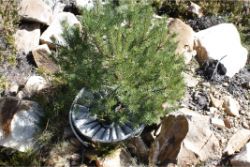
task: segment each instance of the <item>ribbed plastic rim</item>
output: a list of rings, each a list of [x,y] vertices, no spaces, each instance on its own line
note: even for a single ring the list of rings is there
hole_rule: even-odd
[[[144,125],[142,125],[138,128],[136,129],[132,129],[132,133],[130,133],[126,134],[126,136],[122,138],[118,138],[114,140],[113,139],[109,140],[105,140],[96,138],[94,140],[93,136],[89,136],[85,133],[81,132],[81,131],[76,125],[73,118],[74,110],[74,105],[81,105],[77,103],[77,100],[81,97],[79,97],[82,93],[84,90],[84,88],[82,88],[77,95],[72,104],[71,107],[69,114],[69,120],[71,128],[73,132],[79,141],[84,145],[88,145],[87,142],[84,142],[82,137],[80,136],[83,136],[90,140],[94,142],[105,143],[110,143],[119,142],[130,138],[135,137],[140,135],[144,128]],[[95,121],[101,126],[101,123],[96,119]],[[89,118],[93,119],[95,118],[91,117]],[[97,134],[98,131],[94,133]],[[117,125],[121,126],[120,124]],[[101,128],[97,129],[100,130],[100,129]],[[118,136],[117,133],[116,136]],[[114,129],[116,129],[115,127]]]

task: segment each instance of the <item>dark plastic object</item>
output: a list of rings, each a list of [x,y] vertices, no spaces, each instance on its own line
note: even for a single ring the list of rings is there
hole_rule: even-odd
[[[88,107],[93,99],[94,101],[94,97],[92,93],[83,88],[80,91],[76,97],[72,105],[69,115],[69,119],[71,127],[74,133],[78,139],[80,141],[84,144],[86,144],[83,140],[81,136],[83,136],[91,140],[91,141],[103,143],[110,143],[122,141],[126,139],[140,135],[140,134],[144,128],[144,124],[138,128],[137,129],[132,127],[129,123],[123,124],[116,123],[106,124],[103,123],[96,118],[91,115]]]

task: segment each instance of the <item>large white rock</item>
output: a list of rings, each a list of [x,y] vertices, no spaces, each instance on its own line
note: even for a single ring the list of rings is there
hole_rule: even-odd
[[[194,55],[195,57],[196,52],[193,50],[194,38],[195,33],[191,27],[179,19],[174,19],[170,18],[168,21],[168,28],[170,33],[172,34],[176,34],[177,47],[175,53],[178,54],[183,55],[184,57],[185,63],[188,64],[191,60]]]
[[[50,25],[50,24],[52,20],[52,11],[50,7],[44,2],[41,0],[22,0],[20,4],[20,8],[18,12],[21,17],[26,20],[30,21],[34,21],[48,25]]]
[[[237,167],[238,166],[250,166],[250,142],[248,143],[247,143],[245,147],[241,150],[242,151],[230,160],[230,161],[232,165],[233,166]]]
[[[9,147],[24,152],[34,148],[35,147],[35,143],[34,136],[38,131],[39,129],[38,125],[40,118],[42,115],[41,109],[38,104],[38,103],[31,101],[26,101],[28,100],[23,101],[16,99],[18,98],[11,97],[7,97],[5,98],[1,98],[0,101],[1,124],[0,133],[0,145],[4,146],[5,147]]]
[[[52,23],[51,24],[42,35],[40,38],[41,42],[44,43],[48,44],[51,47],[55,47],[55,44],[52,43],[55,43],[61,45],[66,45],[65,41],[62,36],[63,31],[64,27],[63,26],[63,22],[70,26],[80,26],[80,22],[77,19],[74,14],[67,12],[61,12],[54,18]]]
[[[228,23],[223,23],[198,32],[196,33],[196,37],[194,49],[197,51],[197,58],[200,63],[204,63],[208,58],[216,60],[221,60],[220,62],[224,65],[227,70],[226,75],[230,77],[234,76],[235,73],[239,72],[239,70],[245,66],[247,59],[248,52],[246,48],[244,48],[241,44],[240,35],[235,25]]]
[[[36,23],[32,24],[27,24],[20,29],[16,31],[15,36],[14,34],[16,48],[18,52],[23,52],[27,55],[31,50],[39,45],[39,39],[41,34],[40,29],[40,24]]]
[[[62,3],[61,0],[42,0],[51,8],[53,15],[54,16],[61,12],[63,12],[64,8],[65,8],[66,4]]]
[[[88,9],[88,10],[93,8],[94,6],[94,1],[92,0],[75,0],[76,4],[77,7],[81,9],[81,8],[85,8]]]

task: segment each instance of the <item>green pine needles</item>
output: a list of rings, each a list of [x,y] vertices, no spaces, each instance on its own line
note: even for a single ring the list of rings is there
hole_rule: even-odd
[[[153,16],[153,10],[150,5],[141,3],[132,2],[122,5],[116,6],[111,3],[104,5],[97,4],[95,8],[91,10],[83,10],[82,16],[81,27],[71,29],[67,28],[64,34],[68,46],[59,50],[60,52],[58,61],[62,69],[61,75],[67,82],[72,90],[79,90],[83,87],[94,92],[101,92],[95,94],[95,99],[93,103],[89,105],[91,113],[96,116],[101,120],[113,121],[122,123],[129,122],[136,126],[142,124],[148,125],[158,121],[160,117],[165,115],[167,111],[163,110],[162,105],[165,101],[169,104],[173,104],[182,97],[184,90],[184,85],[181,73],[184,67],[182,57],[174,54],[176,46],[173,40],[173,37],[169,35],[166,25],[166,18],[156,19]]]

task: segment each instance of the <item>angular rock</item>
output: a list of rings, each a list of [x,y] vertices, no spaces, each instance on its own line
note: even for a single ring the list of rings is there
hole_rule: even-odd
[[[223,100],[221,100],[216,98],[211,94],[209,94],[211,101],[211,105],[216,108],[220,109],[221,108],[223,104]]]
[[[161,132],[152,145],[150,151],[149,159],[150,165],[155,165],[164,166],[170,163],[174,163],[180,166],[195,165],[201,161],[205,161],[209,159],[216,159],[220,157],[221,151],[219,146],[219,142],[209,127],[209,117],[201,115],[190,110],[186,109],[182,109],[178,112],[174,113],[163,119],[162,124]]]
[[[102,165],[100,166],[107,167],[121,167],[130,166],[131,164],[131,160],[132,158],[129,153],[122,149],[119,149],[117,150],[104,158],[105,159],[102,159],[100,163]]]
[[[221,61],[219,62],[224,65],[227,71],[226,74],[227,76],[231,77],[241,69],[245,66],[247,59],[248,52],[246,48],[244,48],[241,44],[240,35],[235,25],[227,23],[223,23],[198,32],[196,33],[195,38],[196,38],[194,48],[195,49],[197,53],[197,57],[198,61],[202,64],[207,60],[209,59]]]
[[[220,128],[225,128],[226,127],[224,121],[224,120],[217,118],[211,118],[211,124],[212,124],[217,127]]]
[[[30,23],[32,24],[27,24],[22,26],[22,29],[17,30],[14,36],[15,40],[15,43],[16,47],[18,53],[23,52],[27,55],[31,50],[39,45],[39,39],[41,34],[40,29],[40,24],[36,23]]]
[[[224,96],[224,101],[223,106],[225,110],[225,112],[232,116],[239,116],[240,105],[239,104],[232,96],[226,96],[225,98]]]
[[[44,24],[49,25],[51,25],[50,24],[52,20],[52,11],[50,7],[45,3],[41,0],[22,0],[20,4],[20,8],[18,12],[22,19],[29,21],[33,21]]]
[[[244,129],[240,129],[242,130],[238,130],[229,140],[226,147],[225,148],[223,152],[228,155],[233,155],[236,151],[240,151],[243,146],[247,143],[250,138],[250,130]]]
[[[37,103],[33,101],[21,100],[17,98],[13,97],[7,97],[3,98],[0,98],[0,119],[1,123],[0,134],[0,145],[7,147],[13,148],[18,150],[24,152],[31,149],[35,147],[35,142],[34,137],[35,133],[37,133],[39,129],[38,125],[40,118],[42,115],[41,109]]]
[[[59,70],[59,68],[55,63],[49,56],[52,54],[47,44],[43,44],[33,49],[32,52],[34,60],[38,68],[42,69],[45,73],[53,74],[58,72]]]
[[[176,34],[176,41],[178,42],[176,52],[176,54],[180,54],[184,56],[185,63],[188,64],[191,60],[194,55],[195,57],[196,52],[193,50],[194,38],[194,34],[195,34],[192,28],[179,19],[171,19],[171,18],[169,19],[168,28],[170,33],[172,34]]]
[[[250,142],[248,143],[247,143],[245,147],[242,149],[240,153],[233,157],[230,161],[232,166],[238,167],[239,166],[250,166]]]
[[[18,92],[17,97],[19,97],[21,99],[25,97],[30,97],[36,93],[37,93],[42,90],[46,88],[48,88],[49,84],[48,83],[43,77],[39,76],[31,76],[26,83],[24,89],[22,91]]]
[[[67,12],[62,12],[57,15],[56,16],[51,24],[41,36],[40,39],[42,43],[45,43],[49,45],[49,47],[50,47],[54,48],[57,44],[65,46],[66,45],[65,41],[62,36],[63,31],[63,27],[62,22],[66,22],[68,26],[80,26],[80,22],[77,19],[74,14]]]

